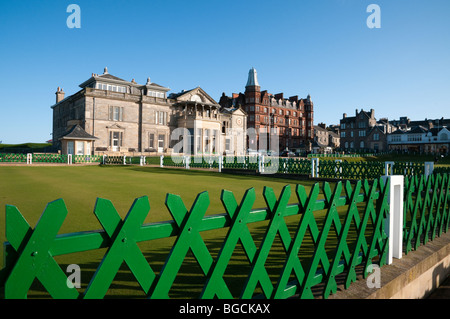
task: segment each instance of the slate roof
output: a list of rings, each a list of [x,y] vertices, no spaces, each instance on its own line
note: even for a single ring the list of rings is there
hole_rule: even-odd
[[[87,133],[81,126],[77,124],[78,125],[73,126],[65,135],[60,138],[63,139],[68,139],[87,140],[93,140],[98,139],[98,138],[94,136]]]

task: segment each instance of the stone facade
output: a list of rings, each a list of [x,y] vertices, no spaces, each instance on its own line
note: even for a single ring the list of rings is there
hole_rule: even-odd
[[[346,151],[387,151],[387,135],[397,129],[386,119],[380,119],[378,122],[375,117],[375,112],[372,108],[369,112],[363,110],[359,111],[356,108],[355,116],[349,118],[345,112],[340,122],[340,149]]]
[[[138,155],[167,154],[172,152],[173,147],[179,140],[172,138],[172,132],[179,127],[185,128],[193,134],[188,138],[193,141],[200,139],[203,143],[210,143],[214,138],[215,148],[193,147],[194,154],[222,154],[225,150],[225,134],[222,129],[223,124],[239,118],[246,123],[246,113],[236,108],[221,108],[206,92],[199,88],[167,96],[170,89],[152,82],[148,79],[145,85],[138,84],[133,80],[127,81],[111,75],[106,68],[102,75],[94,74],[86,81],[80,84],[81,90],[66,98],[63,90],[59,87],[56,93],[56,104],[52,106],[53,112],[53,144],[61,149],[62,144],[61,140],[74,126],[78,125],[88,134],[94,137],[90,146],[85,148],[84,153],[99,155],[103,154],[114,155]],[[237,144],[228,145],[237,155],[245,152],[244,148],[239,149]],[[186,111],[193,112],[189,117]],[[212,136],[213,131],[218,133]],[[242,135],[247,135],[243,130]]]

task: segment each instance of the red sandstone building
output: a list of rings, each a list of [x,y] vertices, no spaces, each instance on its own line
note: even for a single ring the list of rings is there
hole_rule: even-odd
[[[261,150],[268,149],[260,141],[260,134],[267,132],[278,135],[279,141],[279,152],[286,150],[297,151],[310,150],[312,140],[314,136],[313,119],[313,103],[309,94],[306,99],[300,99],[296,95],[285,99],[282,92],[274,95],[265,90],[262,92],[258,82],[256,69],[252,68],[249,72],[248,80],[245,89],[245,93],[233,93],[231,97],[226,96],[224,92],[219,102],[222,107],[241,106],[247,114],[247,130],[254,128],[257,135],[253,138],[249,133],[248,142],[248,150]],[[271,145],[270,142],[265,145]]]

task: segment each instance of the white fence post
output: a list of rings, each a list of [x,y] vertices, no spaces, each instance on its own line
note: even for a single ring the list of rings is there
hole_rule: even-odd
[[[102,165],[103,164],[104,166],[105,162],[105,158],[108,156],[104,154],[103,157]]]
[[[218,169],[220,173],[222,170],[223,161],[223,157],[221,154],[218,159]]]
[[[141,154],[140,159],[140,166],[144,166],[145,162],[145,156],[142,156]]]
[[[260,173],[263,174],[265,173],[265,155],[261,155],[260,168]]]
[[[392,176],[382,176],[385,183],[389,178],[389,183],[390,187],[388,193],[389,215],[385,222],[385,227],[389,242],[389,248],[386,259],[386,264],[392,264],[393,258],[401,259],[403,251],[403,208],[404,186],[404,175],[394,175]]]
[[[392,175],[392,169],[395,163],[392,161],[389,161],[385,162],[385,175],[387,176]]]
[[[67,161],[68,161],[67,164],[70,165],[72,164],[72,154],[68,154]]]
[[[33,154],[32,153],[28,153],[27,156],[27,164],[31,164],[30,165],[32,164],[32,160]]]
[[[161,155],[160,158],[160,166],[161,168],[164,167],[163,163],[164,155]]]
[[[185,156],[185,167],[186,169],[190,169],[190,158],[192,157],[188,156]]]
[[[319,177],[319,172],[318,174],[319,166],[319,158],[312,158],[311,161],[311,177]]]
[[[342,167],[340,165],[342,162],[342,160],[338,159],[339,160],[335,160],[336,165],[335,170],[336,179],[337,178],[341,178],[342,172]]]
[[[424,171],[425,177],[428,178],[428,176],[432,174],[434,170],[434,162],[425,162]]]

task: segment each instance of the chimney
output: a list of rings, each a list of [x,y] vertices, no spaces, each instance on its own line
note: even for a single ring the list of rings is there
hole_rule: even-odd
[[[347,114],[345,113],[343,113],[343,118],[346,118],[347,116]]]
[[[284,100],[282,99],[284,99],[283,94],[284,93],[277,93],[279,94],[275,94],[275,99],[279,100],[278,99]]]
[[[61,102],[64,98],[65,97],[65,93],[62,88],[58,87],[57,89],[56,96],[56,103],[57,103]]]

